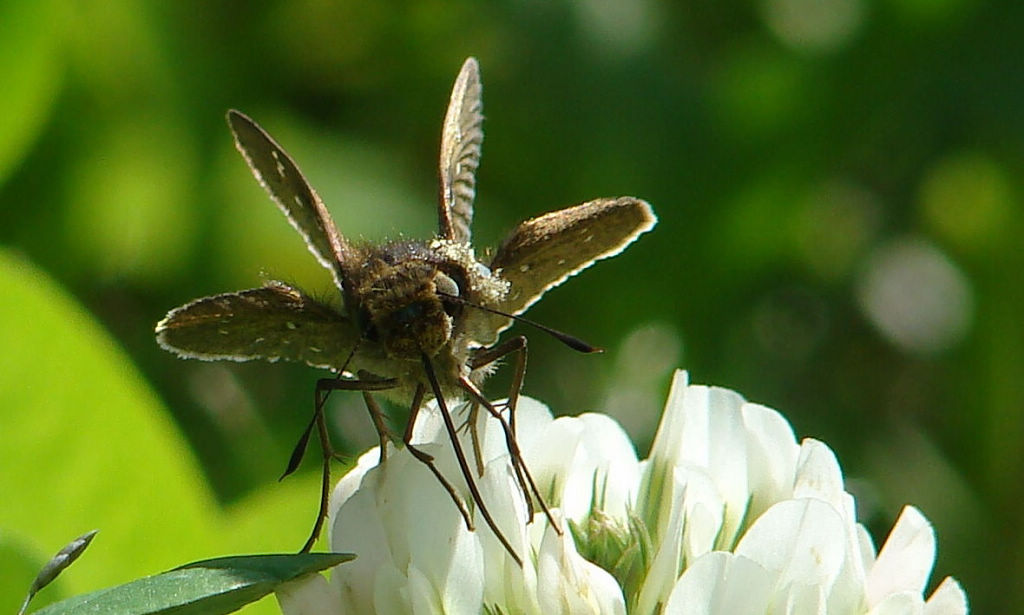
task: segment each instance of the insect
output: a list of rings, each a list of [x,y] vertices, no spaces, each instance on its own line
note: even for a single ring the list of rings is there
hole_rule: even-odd
[[[469,529],[474,529],[467,508],[449,481],[436,468],[431,457],[410,443],[417,412],[428,399],[436,399],[463,475],[482,516],[518,564],[522,562],[493,521],[477,489],[448,407],[448,399],[468,399],[501,422],[515,473],[528,502],[527,484],[551,519],[520,457],[514,435],[514,405],[525,371],[526,341],[522,335],[498,344],[499,334],[548,290],[600,259],[615,255],[657,222],[648,203],[632,197],[598,199],[521,222],[503,241],[489,260],[478,259],[470,242],[477,169],[483,140],[481,90],[478,63],[472,57],[465,61],[455,83],[443,125],[440,154],[439,231],[435,238],[425,241],[393,241],[381,245],[351,243],[338,232],[324,204],[289,155],[258,124],[237,110],[228,111],[227,119],[237,147],[254,174],[334,280],[344,303],[340,310],[280,281],[269,281],[259,288],[201,298],[170,311],[155,329],[160,346],[182,357],[209,360],[292,360],[331,370],[338,376],[317,380],[314,416],[296,446],[285,475],[297,469],[312,430],[317,429],[324,452],[321,503],[318,518],[303,551],[311,549],[326,516],[330,484],[328,467],[333,456],[323,415],[324,400],[331,390],[361,391],[380,438],[382,464],[391,435],[372,392],[410,406],[410,415],[402,439],[407,449],[433,472],[457,505]],[[484,396],[479,387],[498,359],[516,353],[513,389],[506,404],[509,420]],[[540,326],[579,351],[597,350],[574,338]]]

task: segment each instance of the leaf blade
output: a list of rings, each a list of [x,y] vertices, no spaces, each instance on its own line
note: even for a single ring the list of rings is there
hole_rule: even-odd
[[[50,605],[36,613],[40,615],[55,615],[117,613],[128,615],[152,615],[173,613],[177,615],[213,615],[232,612],[267,595],[282,584],[308,574],[312,574],[354,559],[355,555],[342,553],[305,553],[301,554],[274,554],[226,557],[194,562],[160,574],[78,596]]]

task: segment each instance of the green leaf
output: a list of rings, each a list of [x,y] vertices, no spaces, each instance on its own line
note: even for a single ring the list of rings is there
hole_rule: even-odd
[[[4,94],[0,99],[0,181],[6,178],[11,169],[23,158],[50,116],[64,72],[64,65],[61,53],[62,25],[65,21],[63,7],[51,0],[12,0],[0,3],[0,22],[3,26],[3,34],[0,38],[0,83],[4,83]]]
[[[232,612],[267,595],[283,583],[323,570],[353,559],[355,555],[336,553],[304,553],[242,556],[218,558],[192,563],[170,571],[141,579],[122,585],[74,597],[52,605],[36,612],[40,615],[86,614],[90,613],[136,615],[166,613],[181,615],[195,614],[212,615]]]
[[[0,323],[0,435],[0,468],[11,469],[0,473],[0,546],[16,546],[21,559],[3,557],[3,571],[18,563],[17,574],[0,574],[0,613],[15,613],[39,568],[66,539],[96,526],[104,537],[91,547],[88,555],[34,600],[41,604],[123,582],[197,558],[226,552],[283,551],[298,547],[307,536],[319,494],[319,473],[309,473],[258,489],[226,510],[215,503],[191,450],[125,353],[81,305],[43,272],[21,256],[0,248]],[[267,613],[278,611],[271,600],[247,607],[246,612]]]
[[[103,540],[91,547],[86,565],[78,565],[66,578],[68,591],[79,592],[110,585],[176,565],[182,561],[223,552],[223,514],[210,493],[194,456],[163,408],[123,352],[89,314],[47,276],[25,260],[0,249],[0,287],[4,288],[0,311],[0,432],[4,436],[0,454],[0,490],[5,502],[0,508],[0,530],[36,549],[42,562],[70,537],[95,527],[103,530]],[[4,604],[25,593],[29,586],[9,587],[0,579],[0,596]]]

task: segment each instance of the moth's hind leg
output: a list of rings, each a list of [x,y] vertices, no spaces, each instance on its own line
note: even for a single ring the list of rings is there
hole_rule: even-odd
[[[294,472],[298,467],[304,455],[313,427],[317,429],[322,451],[322,474],[320,504],[317,517],[309,537],[299,552],[309,552],[319,536],[328,512],[330,491],[330,462],[335,456],[324,417],[324,406],[331,391],[338,390],[350,390],[363,392],[371,415],[381,439],[381,451],[382,461],[386,450],[384,444],[388,433],[379,407],[369,396],[369,392],[393,388],[398,383],[393,380],[366,380],[344,379],[340,377],[318,379],[314,393],[314,414],[293,450],[287,467],[281,479]]]
[[[516,440],[515,425],[516,408],[525,377],[527,358],[527,339],[523,336],[518,336],[495,346],[478,352],[469,363],[473,369],[478,369],[511,354],[515,353],[514,371],[512,383],[505,406],[509,413],[509,418],[507,422],[501,411],[496,408],[471,381],[465,378],[460,379],[460,386],[470,394],[471,401],[484,407],[501,425],[505,435],[507,449],[512,460],[514,470],[527,503],[532,518],[534,497],[556,533],[561,534],[561,528],[555,521],[544,499],[541,495],[526,465]]]
[[[403,438],[406,449],[419,461],[428,467],[450,496],[462,516],[469,531],[474,531],[474,526],[466,504],[456,491],[453,485],[449,482],[435,465],[433,456],[422,451],[412,444],[414,426],[425,395],[425,388],[420,384],[415,392]]]
[[[475,370],[486,366],[515,353],[514,369],[512,383],[504,406],[509,412],[509,424],[513,437],[515,436],[515,410],[524,381],[527,361],[527,338],[523,336],[517,336],[495,346],[478,351],[472,358],[470,362],[471,369]]]

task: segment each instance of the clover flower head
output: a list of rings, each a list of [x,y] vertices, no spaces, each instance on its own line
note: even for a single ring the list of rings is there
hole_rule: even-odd
[[[339,613],[663,613],[670,614],[855,613],[960,614],[968,611],[966,594],[955,580],[946,577],[929,596],[924,595],[937,550],[933,528],[919,510],[907,505],[879,550],[856,517],[854,497],[844,489],[842,472],[833,451],[814,438],[798,442],[789,423],[775,410],[748,402],[731,390],[689,384],[686,372],[677,372],[649,458],[640,461],[628,437],[615,421],[602,413],[556,418],[538,401],[522,397],[517,410],[517,438],[525,460],[545,499],[565,531],[557,533],[539,511],[529,520],[527,502],[513,474],[503,435],[495,420],[481,418],[478,423],[485,471],[479,482],[483,499],[524,563],[519,567],[475,511],[477,529],[470,533],[446,492],[423,465],[402,449],[390,451],[386,463],[378,464],[379,450],[368,451],[334,489],[329,526],[332,550],[357,553],[357,559],[333,569],[330,581],[316,574],[278,594],[288,615]],[[413,438],[468,499],[435,405],[422,409]]]

